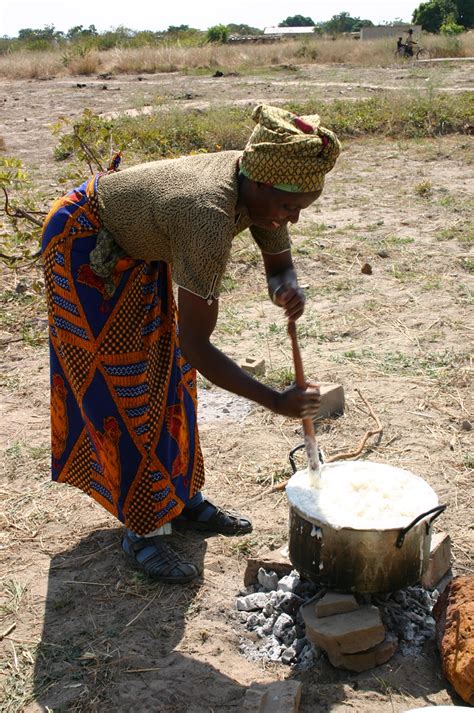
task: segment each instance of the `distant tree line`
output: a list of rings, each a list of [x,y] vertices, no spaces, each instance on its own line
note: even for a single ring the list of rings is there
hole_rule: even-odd
[[[348,12],[342,12],[334,16],[328,21],[315,23],[312,18],[299,15],[290,16],[279,23],[279,27],[300,27],[298,26],[314,27],[314,31],[318,34],[337,34],[355,32],[366,26],[374,26],[371,20],[362,19],[358,17],[351,17]]]
[[[474,26],[474,0],[427,0],[427,2],[422,2],[414,12],[412,19],[413,24],[421,25],[425,31],[434,33],[441,32],[449,33],[461,32]],[[362,27],[373,26],[373,21],[351,16],[348,12],[342,12],[333,16],[329,21],[315,23],[312,18],[299,15],[290,16],[279,23],[279,27],[314,27],[314,31],[319,34],[334,34],[349,33],[359,31]],[[386,24],[403,24],[401,20]]]

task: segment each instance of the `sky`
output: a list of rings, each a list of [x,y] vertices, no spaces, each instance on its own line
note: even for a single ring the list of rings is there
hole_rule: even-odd
[[[181,0],[175,3],[167,1],[151,0],[0,0],[0,36],[16,37],[20,29],[27,28],[41,29],[46,25],[54,25],[57,30],[65,31],[77,25],[87,27],[92,24],[101,32],[122,25],[133,30],[165,30],[171,25],[184,25],[204,30],[216,24],[243,23],[259,28],[276,25],[291,15],[299,14],[311,18],[314,22],[325,21],[345,10],[352,16],[371,20],[376,24],[400,18],[410,23],[413,10],[421,3],[411,0],[329,0],[323,4],[306,0],[220,0]]]

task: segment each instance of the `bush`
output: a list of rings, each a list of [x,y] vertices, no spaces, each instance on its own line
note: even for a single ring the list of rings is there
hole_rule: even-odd
[[[440,32],[445,35],[451,36],[460,34],[464,32],[464,26],[457,24],[454,20],[450,19],[441,25]]]
[[[209,28],[207,31],[207,41],[213,43],[217,43],[224,44],[228,41],[229,33],[228,26],[220,24]]]

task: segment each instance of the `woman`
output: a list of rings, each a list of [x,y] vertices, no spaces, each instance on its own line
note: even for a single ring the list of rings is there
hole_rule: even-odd
[[[55,202],[44,223],[43,246],[51,348],[52,479],[80,487],[127,526],[121,547],[136,567],[160,582],[188,582],[199,574],[195,565],[180,558],[161,536],[174,527],[238,535],[252,530],[250,521],[222,510],[202,496],[204,469],[196,420],[196,369],[216,385],[254,401],[279,414],[297,418],[314,416],[319,404],[319,390],[313,386],[304,391],[294,386],[281,393],[253,379],[209,341],[218,317],[218,292],[235,235],[249,227],[262,252],[270,297],[292,321],[301,317],[305,302],[293,268],[287,226],[321,195],[325,173],[332,169],[340,148],[335,134],[319,126],[319,116],[301,118],[279,108],[261,105],[253,113],[256,126],[243,153],[231,151],[146,163],[123,171],[97,175]],[[178,287],[178,311],[173,298],[171,276]]]

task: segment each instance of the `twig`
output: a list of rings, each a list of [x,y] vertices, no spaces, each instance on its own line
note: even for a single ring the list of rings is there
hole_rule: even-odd
[[[364,448],[369,438],[374,436],[378,436],[377,443],[379,443],[383,432],[383,427],[378,417],[373,410],[372,406],[370,404],[362,394],[360,390],[356,387],[356,391],[368,409],[371,417],[373,418],[376,424],[377,428],[372,430],[367,431],[361,440],[357,449],[353,451],[350,451],[339,454],[335,454],[326,459],[326,462],[332,462],[342,460],[355,458],[359,456]]]
[[[163,586],[161,589],[156,591],[154,595],[142,609],[136,616],[125,625],[125,628],[129,627],[132,623],[134,623],[153,602],[157,597],[158,595],[162,593],[163,589]]]
[[[12,647],[14,666],[15,670],[18,671],[19,669],[18,664],[18,660],[16,650],[14,645],[12,641],[10,641]]]
[[[116,547],[116,543],[112,543],[89,554],[74,558],[66,561],[59,564],[52,565],[50,569],[62,569],[70,567],[74,563],[84,560],[82,563],[84,565],[91,559],[97,555],[113,547]]]
[[[6,340],[2,340],[0,343],[0,346],[5,346],[8,344],[19,342],[23,341],[24,338],[23,337],[20,337],[11,339]],[[0,252],[0,257],[4,257],[3,256]]]
[[[4,210],[6,214],[10,217],[23,218],[29,220],[41,228],[44,222],[39,220],[32,215],[33,212],[28,212],[20,208],[16,208],[10,211],[9,204],[9,198],[6,189],[2,185],[2,189],[5,196],[5,205]],[[34,213],[42,215],[47,215],[44,212],[34,211]]]
[[[378,436],[377,443],[379,443],[383,432],[383,427],[378,417],[373,410],[372,406],[362,394],[360,390],[356,387],[356,391],[369,411],[370,416],[372,417],[376,424],[377,428],[366,431],[359,444],[355,450],[332,455],[325,459],[325,463],[329,463],[342,460],[357,458],[362,452],[369,438],[374,436]],[[265,495],[283,490],[286,486],[288,481],[283,481],[261,494]]]
[[[92,166],[91,161],[95,163],[99,170],[103,172],[104,168],[101,163],[97,155],[86,143],[80,136],[78,132],[78,128],[76,125],[74,128],[74,133],[75,137],[78,141],[85,155],[86,161],[92,174],[96,173],[95,172]]]
[[[16,627],[16,622],[15,622],[11,624],[4,632],[0,633],[0,641],[2,640],[12,632]]]
[[[87,585],[96,586],[107,587],[111,585],[105,583],[91,582],[84,581],[70,580],[62,580],[62,583],[67,584]]]

